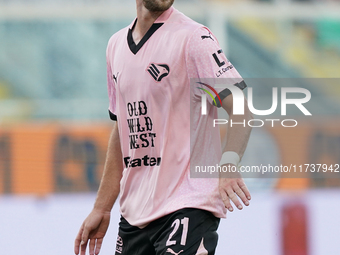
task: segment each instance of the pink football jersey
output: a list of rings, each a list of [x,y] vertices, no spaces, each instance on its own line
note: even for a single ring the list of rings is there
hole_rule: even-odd
[[[207,124],[200,114],[201,101],[193,99],[203,91],[197,89],[194,93],[190,85],[190,78],[226,78],[235,79],[234,83],[241,84],[242,78],[224,55],[216,39],[206,27],[193,21],[172,7],[158,18],[137,46],[132,39],[132,30],[136,20],[128,27],[121,30],[112,36],[108,43],[107,52],[108,93],[110,101],[109,108],[111,118],[117,120],[124,165],[123,175],[120,185],[120,207],[122,216],[132,225],[142,228],[154,220],[182,208],[198,208],[212,212],[217,217],[225,217],[226,210],[218,192],[218,178],[190,178],[190,158],[200,158],[200,163],[217,165],[221,157],[221,145],[219,131]],[[217,107],[208,103],[208,111],[217,117]],[[197,112],[199,114],[190,114],[190,107]],[[228,96],[219,89],[222,97]],[[191,138],[198,139],[190,142]]]

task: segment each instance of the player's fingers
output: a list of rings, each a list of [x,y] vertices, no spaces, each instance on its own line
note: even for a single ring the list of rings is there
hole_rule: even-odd
[[[101,238],[99,239],[97,239],[95,251],[95,255],[98,255],[100,251],[102,245],[103,239]]]
[[[251,200],[251,196],[249,191],[246,185],[243,180],[239,182],[239,185],[245,195],[248,200]]]
[[[79,255],[77,254],[79,254],[79,248],[81,241],[82,234],[83,230],[83,226],[82,225],[76,237],[74,245],[74,250],[75,254]]]
[[[233,211],[233,207],[232,206],[229,198],[228,197],[224,200],[223,201],[225,206],[231,213]]]
[[[226,208],[231,212],[233,211],[233,208],[230,202],[230,200],[227,193],[224,189],[220,188],[220,194],[223,202]]]
[[[239,200],[238,199],[237,195],[236,195],[234,190],[232,189],[228,189],[227,192],[228,196],[230,199],[235,205],[239,210],[243,209],[243,207]]]
[[[82,234],[81,241],[81,245],[87,244],[89,237],[89,232],[88,227],[84,226],[84,228]]]
[[[86,254],[86,250],[87,244],[88,241],[84,242],[82,240],[81,245],[81,250],[80,255],[85,255]]]
[[[242,201],[247,207],[249,204],[249,202],[241,188],[237,187],[234,189],[234,190],[237,195]]]
[[[96,239],[90,239],[89,246],[89,253],[90,255],[94,255],[94,251],[96,242]]]
[[[84,229],[82,234],[81,243],[81,255],[85,255],[85,253],[88,241],[89,233],[89,232],[88,228],[84,225]]]

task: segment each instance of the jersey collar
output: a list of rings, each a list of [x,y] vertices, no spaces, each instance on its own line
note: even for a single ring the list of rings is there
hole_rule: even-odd
[[[135,19],[133,23],[130,24],[127,37],[128,46],[133,54],[136,55],[137,53],[147,41],[153,34],[155,32],[168,20],[172,13],[174,9],[172,6],[171,7],[160,15],[153,24],[138,44],[136,45],[133,39],[132,35],[132,31],[137,22],[137,18]]]

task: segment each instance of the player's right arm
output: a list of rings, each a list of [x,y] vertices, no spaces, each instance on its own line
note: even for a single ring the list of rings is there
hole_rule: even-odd
[[[120,188],[120,182],[122,175],[123,167],[122,160],[122,156],[117,122],[116,122],[110,135],[104,170],[97,196],[93,209],[81,226],[75,241],[74,252],[77,254],[85,255],[87,245],[89,241],[89,255],[99,254],[103,240],[109,225],[111,209],[119,194]]]

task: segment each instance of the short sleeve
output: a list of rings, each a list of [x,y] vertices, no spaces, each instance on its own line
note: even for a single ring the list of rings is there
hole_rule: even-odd
[[[231,94],[230,89],[215,87],[217,79],[223,79],[222,83],[235,85],[241,89],[247,88],[243,79],[235,68],[226,57],[216,38],[209,29],[205,27],[202,27],[195,30],[189,40],[186,47],[186,62],[189,78],[197,79],[200,81],[209,81],[207,82],[200,82],[200,84],[206,84],[206,89],[209,90],[217,99],[217,93],[221,100]],[[195,93],[205,93],[202,87],[202,90],[195,90]],[[215,100],[217,107],[221,107],[219,100]],[[214,105],[212,97],[208,97],[209,102]]]
[[[114,80],[115,79],[118,77],[114,77],[112,70],[110,60],[109,51],[108,48],[106,52],[107,72],[107,84],[109,100],[109,110],[108,108],[110,119],[115,121],[117,120],[116,105],[116,88]]]

